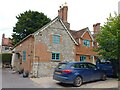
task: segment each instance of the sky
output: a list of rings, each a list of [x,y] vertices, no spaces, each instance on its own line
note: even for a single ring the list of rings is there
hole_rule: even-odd
[[[59,6],[60,6],[66,2],[68,7],[68,21],[70,24],[70,28],[73,30],[79,30],[86,27],[89,27],[90,31],[93,31],[93,24],[97,23],[101,23],[101,27],[106,21],[106,18],[108,18],[110,13],[112,13],[113,16],[114,14],[114,12],[118,12],[118,3],[120,0],[1,0],[0,5],[0,42],[1,44],[2,34],[5,33],[5,37],[11,37],[11,36],[13,32],[13,28],[17,22],[16,15],[17,17],[20,13],[24,13],[26,11],[30,10],[35,11],[42,12],[50,18],[53,19],[58,15]]]

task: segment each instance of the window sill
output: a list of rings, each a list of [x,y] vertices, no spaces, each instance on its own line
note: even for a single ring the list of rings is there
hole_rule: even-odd
[[[60,60],[50,60],[53,62],[60,62]]]

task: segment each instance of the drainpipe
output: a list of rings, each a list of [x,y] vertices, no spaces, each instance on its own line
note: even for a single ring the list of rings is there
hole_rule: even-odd
[[[95,61],[94,55],[93,57],[93,63],[96,64]]]
[[[34,48],[33,57],[33,61],[32,70],[34,77],[35,75],[35,73],[33,69],[34,65],[35,57],[35,34],[34,36]]]
[[[12,59],[11,64],[14,69],[15,63],[15,54],[16,56],[15,51],[15,47],[12,52]]]
[[[39,56],[36,56],[34,57],[38,59],[37,70],[37,77],[39,77]]]

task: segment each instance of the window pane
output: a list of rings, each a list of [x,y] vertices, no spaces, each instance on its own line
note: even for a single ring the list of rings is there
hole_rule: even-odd
[[[60,53],[52,53],[52,60],[60,60]]]
[[[86,61],[86,56],[80,56],[80,61]]]
[[[65,63],[60,63],[57,67],[57,68],[62,69],[66,68],[67,66],[67,64]]]
[[[59,44],[60,42],[60,36],[58,35],[53,35],[53,43]]]
[[[52,53],[52,58],[54,61],[55,57],[55,53]]]
[[[5,50],[9,50],[9,47],[5,47]]]
[[[90,68],[95,68],[93,69],[98,68],[96,66],[92,64],[88,64],[89,69]]]
[[[23,61],[26,61],[26,51],[23,51]]]
[[[84,47],[85,46],[91,47],[90,46],[90,41],[88,40],[83,40]]]
[[[56,60],[59,60],[59,56],[61,55],[57,54],[56,55]]]

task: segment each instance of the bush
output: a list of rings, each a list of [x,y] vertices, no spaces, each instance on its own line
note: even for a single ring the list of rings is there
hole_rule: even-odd
[[[3,65],[4,63],[8,63],[11,64],[12,57],[12,53],[3,53],[1,54],[2,56],[2,61]]]
[[[120,82],[120,73],[118,73],[118,79]]]

